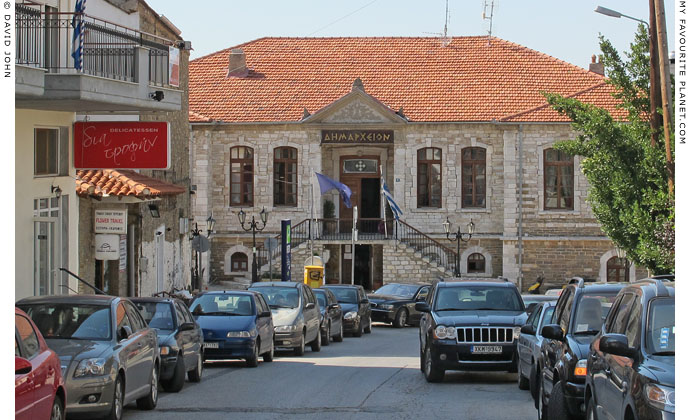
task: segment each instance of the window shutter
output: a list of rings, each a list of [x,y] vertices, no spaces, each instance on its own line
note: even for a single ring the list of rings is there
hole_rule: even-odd
[[[69,176],[69,170],[70,164],[69,158],[70,132],[69,127],[60,127],[59,130],[58,147],[59,147],[58,151],[59,155],[58,162],[58,176]]]

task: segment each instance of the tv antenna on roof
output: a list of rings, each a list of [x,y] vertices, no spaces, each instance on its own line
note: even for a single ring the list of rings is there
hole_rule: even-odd
[[[489,46],[491,42],[492,32],[493,18],[494,12],[495,0],[485,0],[484,1],[482,17],[485,20],[489,20],[488,41]],[[487,9],[489,9],[489,13],[487,17]],[[489,6],[489,1],[491,2]]]
[[[441,36],[441,43],[443,47],[444,47],[448,46],[451,42],[452,41],[452,37],[448,35],[448,31],[449,13],[448,0],[446,0],[445,22],[444,26],[443,33],[436,33],[424,32],[429,34]]]

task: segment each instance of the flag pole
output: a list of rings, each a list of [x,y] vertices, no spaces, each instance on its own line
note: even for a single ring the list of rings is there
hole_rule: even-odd
[[[352,237],[352,241],[351,264],[351,284],[354,285],[355,269],[355,238],[357,234],[356,224],[357,220],[357,206],[353,206],[353,220]]]
[[[311,202],[311,213],[310,230],[309,235],[310,233],[310,253],[309,257],[310,265],[313,265],[313,229],[315,229],[314,212],[314,184],[313,182],[314,176],[312,173],[311,178],[311,186],[310,190]]]
[[[383,214],[384,232],[384,238],[387,239],[387,231],[386,210],[386,201],[383,193],[384,177],[382,166],[380,166],[381,179],[380,186],[381,203],[382,207]]]

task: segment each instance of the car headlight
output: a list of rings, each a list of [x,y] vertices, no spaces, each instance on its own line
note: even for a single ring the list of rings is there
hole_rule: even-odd
[[[105,374],[105,369],[106,359],[102,358],[91,358],[89,359],[84,359],[80,361],[74,373],[74,377],[91,376],[101,376]]]
[[[349,320],[356,319],[358,316],[359,315],[355,312],[347,312],[344,317],[344,319]]]
[[[380,308],[384,310],[389,311],[393,310],[395,308],[394,305],[390,304],[381,304],[377,307]]]
[[[514,340],[517,340],[519,338],[521,330],[521,328],[520,326],[516,326],[514,327],[513,328],[513,334]]]
[[[457,336],[457,331],[455,327],[448,327],[441,325],[440,325],[435,328],[434,333],[435,337],[439,339],[455,339]]]
[[[278,333],[293,332],[297,331],[298,327],[297,325],[285,325],[283,326],[278,326],[274,327],[274,331]]]
[[[587,359],[581,359],[576,363],[574,371],[574,375],[580,377],[585,377],[587,373]]]
[[[671,413],[675,413],[675,389],[670,387],[663,386],[655,384],[647,384],[644,388],[644,393],[646,398],[650,405],[661,410],[666,411]]]
[[[226,336],[229,338],[249,338],[254,336],[254,330],[250,331],[229,331]]]

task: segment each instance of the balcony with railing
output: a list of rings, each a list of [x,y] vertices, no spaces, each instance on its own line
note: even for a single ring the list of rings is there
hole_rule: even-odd
[[[30,3],[15,4],[16,32],[16,107],[21,108],[80,111],[126,111],[149,110],[173,111],[181,109],[182,90],[170,85],[169,70],[169,52],[174,43],[169,40],[84,14],[42,11],[40,6]],[[75,52],[81,48],[81,56]]]

